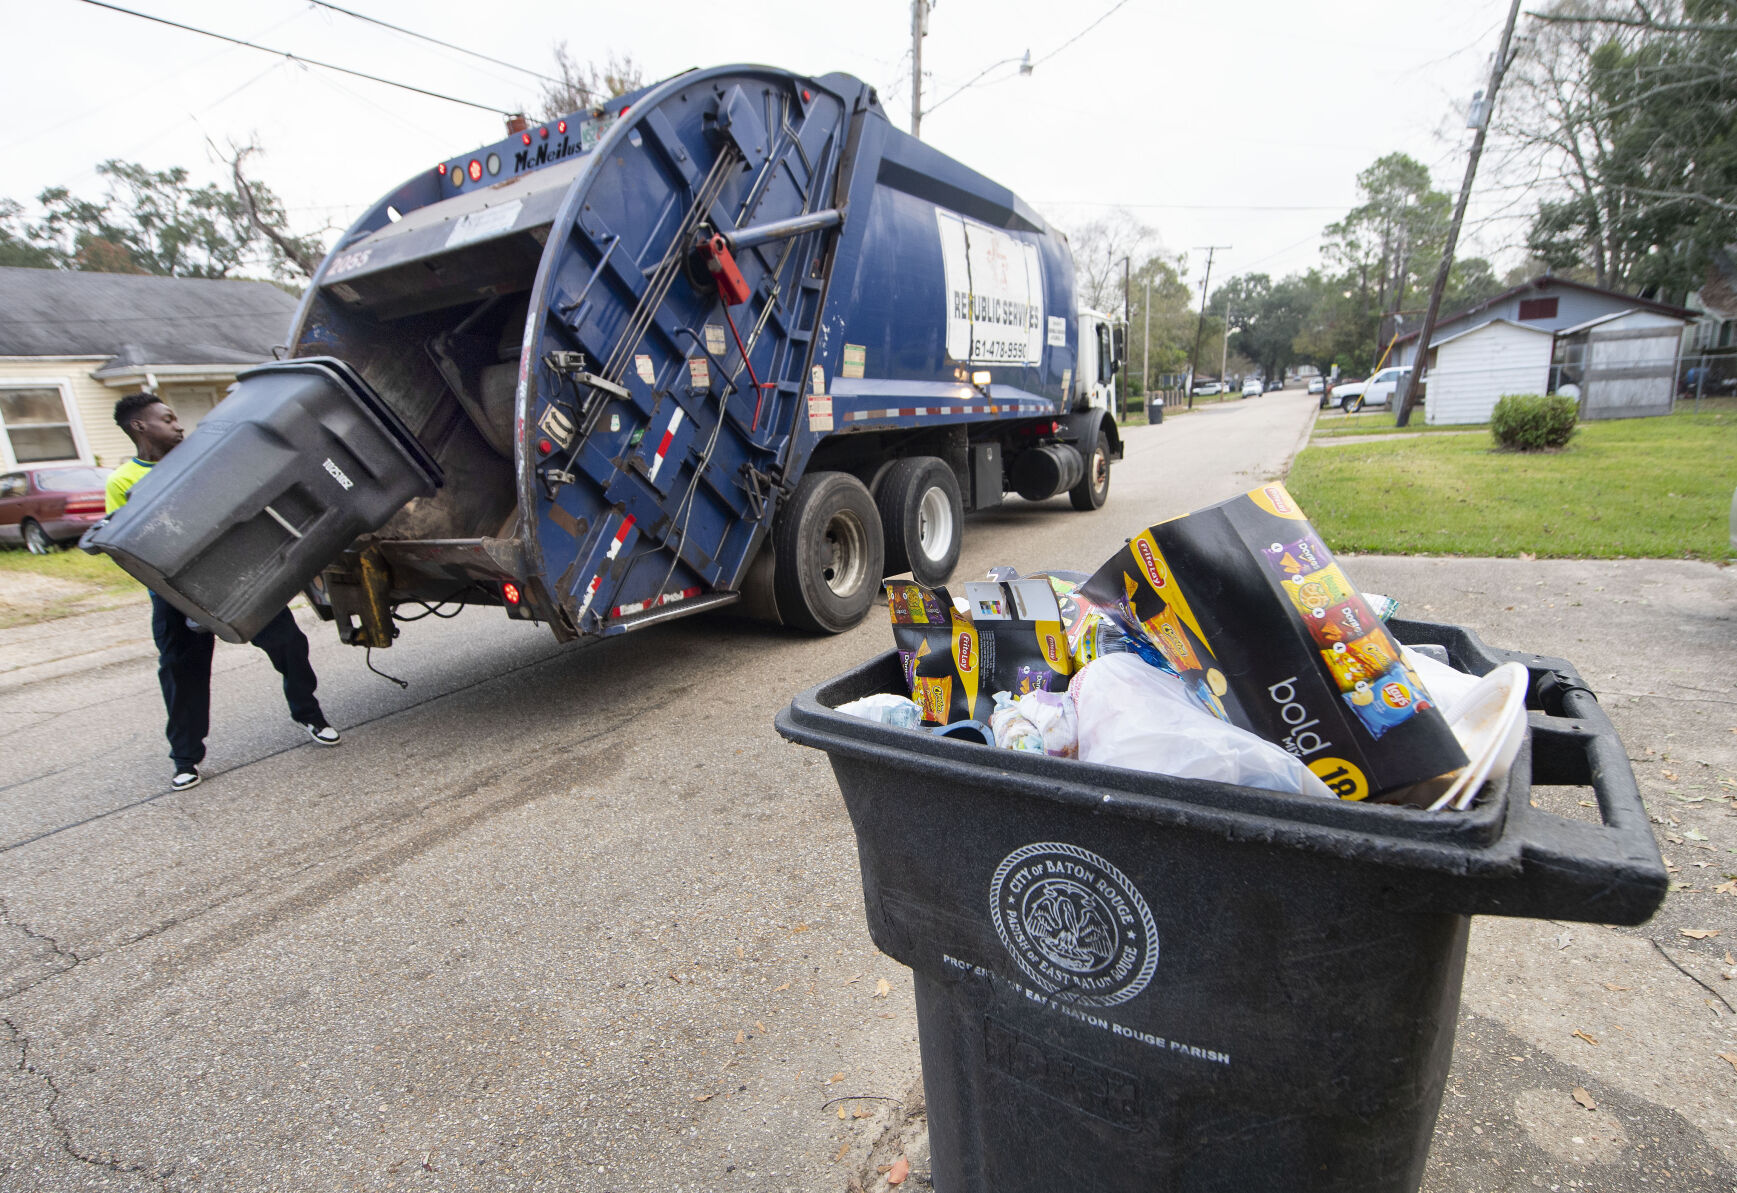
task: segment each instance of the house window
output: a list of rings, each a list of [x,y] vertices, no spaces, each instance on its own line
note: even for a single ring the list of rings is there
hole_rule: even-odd
[[[1524,299],[1519,303],[1518,321],[1537,321],[1557,318],[1559,298],[1555,297],[1548,298]]]
[[[0,388],[0,444],[8,448],[11,458],[18,464],[77,459],[79,454],[63,394],[57,386]]]

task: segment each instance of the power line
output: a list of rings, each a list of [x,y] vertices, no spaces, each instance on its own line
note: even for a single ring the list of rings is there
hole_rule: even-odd
[[[500,66],[517,71],[556,85],[565,85],[563,80],[438,39],[322,0],[308,0],[312,5],[340,13],[360,21],[378,26]]]
[[[1116,4],[1089,25],[1052,51],[1035,61],[1029,61],[1029,50],[1019,69],[1019,74],[1030,74],[1038,65],[1053,58],[1100,25],[1130,0],[1119,0]],[[992,64],[921,114],[927,115],[976,84],[991,71],[1001,66],[1022,61],[1013,57]]]
[[[1032,63],[1033,68],[1055,57],[1101,24],[1122,7],[1127,4],[1130,0],[1119,0],[1116,4],[1091,24],[1045,56]]]
[[[430,97],[502,115],[511,115],[506,110],[494,105],[478,103],[431,91],[289,52],[275,49],[219,33],[114,5],[100,0],[81,0],[90,5],[224,41],[336,72],[345,74]]]

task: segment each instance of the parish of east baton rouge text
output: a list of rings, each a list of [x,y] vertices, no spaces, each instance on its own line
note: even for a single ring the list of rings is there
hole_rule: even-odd
[[[1206,1061],[1230,1066],[1232,1060],[1228,1053],[1202,1048],[1126,1026],[1024,986],[983,967],[942,953],[942,961],[952,968],[979,976],[1012,989],[1030,1000],[1078,1021],[1120,1037],[1137,1041],[1152,1047]]]

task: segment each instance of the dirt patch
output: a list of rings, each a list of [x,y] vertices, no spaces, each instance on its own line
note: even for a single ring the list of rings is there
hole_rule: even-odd
[[[145,599],[143,588],[117,588],[78,580],[23,571],[0,571],[0,629],[32,624],[81,613],[97,611],[140,602]]]

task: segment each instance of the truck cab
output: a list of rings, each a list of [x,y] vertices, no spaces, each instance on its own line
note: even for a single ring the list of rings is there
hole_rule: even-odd
[[[1117,378],[1124,359],[1125,340],[1123,327],[1110,315],[1082,308],[1078,317],[1078,374],[1074,387],[1076,408],[1115,411],[1119,409],[1117,401]]]

